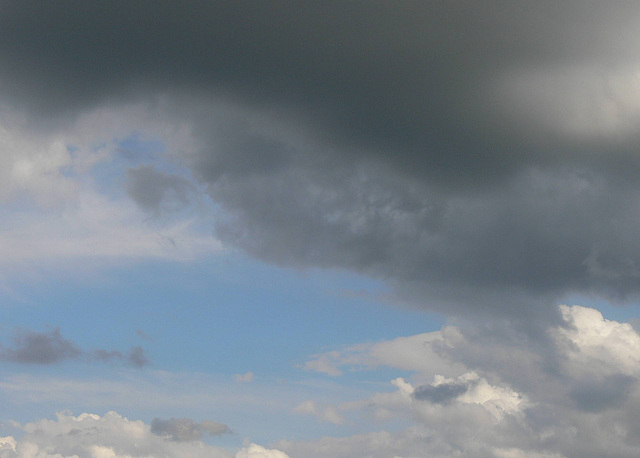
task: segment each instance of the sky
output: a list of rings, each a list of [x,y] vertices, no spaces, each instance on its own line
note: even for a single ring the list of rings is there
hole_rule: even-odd
[[[0,457],[218,457],[233,458],[380,457],[624,457],[640,455],[640,243],[636,234],[640,218],[640,4],[629,1],[323,1],[132,1],[0,2]]]

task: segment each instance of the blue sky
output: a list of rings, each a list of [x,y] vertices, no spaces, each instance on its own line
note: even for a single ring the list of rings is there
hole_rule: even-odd
[[[637,51],[640,8],[633,2],[387,2],[65,2],[0,2],[0,432],[0,457],[200,457],[250,458],[363,457],[513,457],[634,456],[639,455],[640,361],[640,244],[636,233],[640,223],[640,62]]]

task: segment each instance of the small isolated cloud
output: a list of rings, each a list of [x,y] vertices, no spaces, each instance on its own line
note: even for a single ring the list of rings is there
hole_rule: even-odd
[[[39,333],[27,330],[21,330],[17,331],[13,339],[14,344],[13,348],[8,348],[2,347],[0,353],[0,359],[7,361],[22,363],[41,364],[50,364],[79,357],[82,352],[74,343],[64,338],[60,333],[60,329],[57,327],[48,332]]]
[[[254,377],[254,373],[250,371],[244,374],[235,374],[234,376],[234,380],[238,382],[243,382],[247,383],[253,381]]]
[[[208,420],[199,423],[189,418],[172,418],[168,420],[163,420],[159,418],[154,418],[151,423],[151,432],[159,436],[167,436],[173,441],[191,441],[200,440],[205,434],[210,435],[219,435],[231,432],[227,425]]]
[[[62,336],[60,329],[56,327],[47,332],[37,332],[29,330],[17,330],[13,338],[13,347],[5,347],[0,344],[0,361],[4,361],[29,364],[52,364],[67,360],[84,357],[89,360],[104,362],[120,361],[137,368],[143,367],[149,363],[143,349],[138,346],[131,348],[127,355],[123,355],[120,351],[99,349],[91,352],[86,352],[73,342]]]

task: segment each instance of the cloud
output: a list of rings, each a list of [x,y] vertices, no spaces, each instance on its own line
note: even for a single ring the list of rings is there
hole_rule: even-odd
[[[0,23],[1,97],[25,122],[17,137],[7,128],[8,150],[25,150],[22,138],[58,138],[36,154],[12,153],[9,163],[22,183],[38,177],[31,189],[47,189],[46,180],[55,180],[61,193],[66,193],[65,166],[91,162],[91,154],[71,155],[65,132],[82,130],[81,139],[134,130],[159,137],[168,145],[162,156],[190,169],[218,209],[216,234],[221,240],[267,261],[290,266],[344,268],[386,280],[395,288],[397,298],[453,316],[497,313],[526,322],[560,319],[549,305],[571,293],[592,293],[614,301],[631,301],[638,293],[640,247],[636,241],[640,189],[637,173],[637,75],[640,64],[632,44],[637,36],[638,5],[624,2],[612,8],[572,0],[559,5],[552,2],[481,4],[476,2],[314,6],[307,4],[285,9],[242,1],[222,6],[199,2],[150,10],[137,3],[116,10],[102,4],[78,9],[72,3],[38,8],[6,4]],[[137,163],[128,167],[128,195],[151,215],[189,205],[186,176],[157,164]],[[205,241],[192,235],[190,253],[199,252]],[[118,255],[147,245],[115,243],[106,246],[127,246]],[[38,33],[28,33],[25,24],[38,24]]]
[[[103,362],[109,362],[115,360],[126,362],[131,366],[140,368],[150,363],[140,346],[132,347],[127,357],[117,350],[97,350],[90,352],[84,351],[73,342],[63,337],[58,326],[47,332],[40,333],[28,330],[17,330],[13,339],[14,347],[5,347],[0,344],[0,361],[6,361],[29,364],[52,364],[61,362],[65,360],[78,359],[84,356],[91,360],[95,360]]]
[[[345,419],[350,408],[416,424],[401,433],[380,432],[312,443],[327,456],[420,455],[426,442],[430,455],[638,455],[632,410],[638,406],[638,336],[630,326],[606,320],[596,311],[578,307],[552,307],[569,295],[588,294],[610,302],[631,302],[640,296],[640,199],[638,41],[639,6],[631,1],[607,5],[571,0],[564,2],[481,2],[349,3],[286,5],[253,2],[166,4],[153,9],[134,1],[125,5],[60,3],[0,5],[0,101],[6,109],[0,118],[0,197],[3,203],[0,234],[0,258],[7,267],[89,258],[190,260],[230,245],[268,262],[289,267],[342,269],[385,280],[394,290],[392,301],[441,312],[455,324],[437,332],[351,347],[312,357],[304,368],[337,377],[344,373],[385,367],[414,372],[412,380],[396,379],[393,392],[378,393],[360,403],[333,406]],[[59,335],[35,335],[4,350],[6,359],[71,359],[70,342]],[[144,355],[134,347],[129,355],[100,349],[95,357],[144,365]],[[165,148],[121,147],[134,133]],[[322,417],[330,406],[310,400],[299,409]],[[313,457],[306,444],[291,442],[286,450]],[[212,204],[204,210],[195,203],[199,198]]]
[[[131,349],[127,358],[128,362],[132,365],[136,367],[143,367],[149,363],[148,359],[144,353],[143,349],[139,346],[135,346],[131,348]]]
[[[127,170],[127,193],[138,205],[146,211],[158,216],[161,212],[169,212],[173,209],[180,209],[186,206],[189,200],[188,193],[190,183],[183,177],[163,173],[150,166],[141,166]]]
[[[430,402],[438,404],[445,404],[465,393],[468,391],[469,387],[468,383],[462,383],[455,381],[438,381],[439,383],[431,385],[424,385],[416,388],[413,393],[414,397],[419,400],[427,400]]]
[[[335,406],[327,406],[323,408],[318,406],[313,400],[307,400],[295,407],[293,411],[299,414],[312,415],[323,421],[339,425],[344,423],[345,419],[340,414],[338,410]]]
[[[125,362],[131,366],[141,368],[149,364],[149,361],[145,354],[141,346],[135,346],[130,349],[127,355],[123,355],[121,352],[114,350],[109,351],[105,350],[97,350],[90,353],[91,358],[99,361],[108,362],[116,360]]]
[[[139,420],[135,421],[129,420],[115,412],[109,412],[102,416],[86,413],[76,417],[68,413],[58,413],[55,420],[41,420],[37,422],[18,425],[25,435],[17,440],[12,437],[0,438],[0,449],[7,458],[30,456],[52,457],[59,456],[116,457],[133,457],[154,456],[181,457],[185,456],[202,457],[223,457],[230,458],[232,455],[222,449],[206,445],[196,439],[187,439],[181,443],[154,434],[151,427]]]
[[[59,362],[66,359],[71,359],[79,357],[82,352],[74,343],[64,338],[61,334],[59,328],[54,328],[48,333],[41,333],[25,330],[21,330],[17,332],[14,338],[14,348],[2,348],[0,359],[13,362],[39,364],[49,364]]]
[[[219,435],[230,432],[229,426],[223,424],[207,420],[199,423],[187,418],[172,418],[168,420],[163,420],[159,418],[154,418],[151,423],[151,432],[160,436],[168,436],[174,441],[189,441],[200,440],[205,434],[212,435]]]
[[[278,450],[272,449],[267,449],[259,445],[252,443],[242,449],[236,453],[235,458],[289,458],[288,455]]]
[[[151,209],[146,212],[124,191],[128,169],[142,173],[156,170],[154,162],[162,155],[163,148],[178,140],[184,149],[188,142],[182,134],[157,118],[154,124],[142,121],[149,118],[148,107],[130,102],[122,106],[94,110],[66,125],[62,130],[38,129],[17,109],[7,109],[0,117],[0,163],[5,174],[0,190],[0,212],[3,216],[0,232],[2,263],[13,272],[49,263],[69,267],[92,259],[105,262],[151,258],[185,261],[220,251],[220,243],[211,236],[211,229],[206,217],[196,219],[192,210],[174,211],[183,197],[205,215],[203,200],[186,194],[190,186],[188,172],[178,173],[175,166],[169,167],[173,173],[156,172],[170,181],[166,198],[155,213]],[[130,144],[135,145],[136,153],[128,156],[122,150]],[[159,140],[158,132],[173,137],[164,143]],[[147,135],[136,135],[134,124],[145,131]]]
[[[375,343],[359,344],[320,354],[314,355],[303,365],[303,369],[326,374],[332,376],[338,376],[342,374],[344,369],[355,370],[369,370],[384,366],[398,369],[423,372],[432,376],[436,373],[449,375],[460,372],[466,366],[443,357],[441,348],[451,347],[464,338],[459,328],[452,326],[445,326],[442,330],[428,333],[424,333]]]
[[[245,458],[289,458],[286,454],[275,449],[269,449],[253,443],[243,447],[233,454],[222,448],[205,444],[199,440],[204,432],[217,435],[228,431],[225,425],[210,421],[197,423],[189,419],[153,420],[151,426],[139,420],[130,420],[111,410],[102,416],[94,414],[84,413],[76,417],[66,412],[58,413],[55,420],[42,420],[22,425],[14,424],[25,434],[19,440],[11,436],[0,437],[0,449],[3,457],[12,458],[35,456],[46,458],[65,456],[79,456],[96,458],[105,457],[138,457],[161,456],[170,457]]]
[[[577,403],[577,407],[588,412],[598,412],[607,409],[620,407],[623,402],[625,402],[633,391],[637,382],[637,378],[621,374],[613,375],[604,377],[600,380],[587,379],[578,383],[569,393],[570,398]]]
[[[543,342],[527,328],[501,327],[497,324],[470,326],[447,326],[440,331],[371,344],[359,345],[331,352],[330,360],[344,371],[354,368],[372,371],[382,367],[411,370],[411,379],[397,378],[392,381],[393,390],[378,392],[367,398],[322,406],[310,400],[298,406],[298,412],[321,416],[324,409],[331,407],[345,418],[352,418],[356,414],[371,421],[371,428],[380,431],[339,438],[333,437],[303,441],[281,441],[275,446],[296,458],[313,453],[338,457],[392,456],[453,456],[457,454],[480,456],[529,456],[564,457],[588,454],[600,456],[630,456],[638,453],[640,445],[635,438],[638,430],[635,419],[640,400],[638,382],[640,367],[635,361],[639,336],[629,324],[605,319],[599,311],[585,306],[559,306],[563,322],[546,328]],[[395,432],[384,426],[406,421],[410,426]],[[413,356],[420,351],[425,355],[424,362]],[[437,373],[443,367],[449,375]]]
[[[247,383],[253,381],[254,376],[253,372],[250,371],[244,374],[238,374],[234,375],[234,380],[238,382],[242,382]]]
[[[0,379],[0,387],[7,398],[22,405],[91,405],[98,409],[108,406],[144,409],[195,409],[204,417],[207,404],[227,408],[237,417],[240,410],[250,416],[259,409],[274,409],[284,421],[289,417],[296,423],[316,419],[328,431],[323,438],[292,438],[285,428],[277,434],[287,438],[271,445],[293,458],[318,455],[335,457],[400,456],[536,456],[545,457],[594,456],[635,456],[638,452],[636,411],[640,406],[639,366],[633,363],[637,333],[624,323],[605,319],[597,310],[578,306],[560,306],[561,323],[547,326],[543,342],[526,327],[516,329],[503,323],[447,326],[439,331],[374,343],[360,344],[332,351],[331,360],[343,374],[358,370],[357,376],[369,381],[397,372],[391,384],[366,383],[366,389],[353,390],[348,374],[310,383],[306,372],[307,385],[289,383],[271,391],[255,393],[256,384],[219,383],[214,378],[200,379],[188,374],[171,374],[160,371],[124,372],[121,380],[91,380],[11,374]],[[181,418],[158,419],[146,426],[150,434],[167,443],[186,444],[191,437],[198,441],[210,432],[222,432],[225,426]],[[325,390],[319,399],[319,387],[332,383],[333,400]],[[112,447],[109,443],[95,443],[101,447]]]

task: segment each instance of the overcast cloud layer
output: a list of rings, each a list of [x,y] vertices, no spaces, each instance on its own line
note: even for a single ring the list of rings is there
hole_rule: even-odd
[[[100,4],[65,2],[37,6],[5,1],[0,16],[0,90],[6,107],[19,110],[33,129],[56,131],[93,109],[112,109],[134,101],[147,106],[147,122],[186,126],[188,141],[170,152],[193,169],[227,217],[218,221],[217,237],[265,260],[287,265],[348,268],[389,280],[409,302],[452,312],[502,309],[508,297],[511,309],[549,302],[569,293],[594,293],[616,301],[633,299],[638,291],[639,251],[634,229],[638,224],[637,135],[640,58],[635,47],[640,10],[634,2],[572,2],[500,2],[312,3],[192,2],[188,4],[131,2]],[[131,168],[127,190],[145,211],[158,212],[165,192],[173,195],[171,205],[185,203],[188,187],[182,179],[147,168]]]

